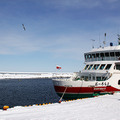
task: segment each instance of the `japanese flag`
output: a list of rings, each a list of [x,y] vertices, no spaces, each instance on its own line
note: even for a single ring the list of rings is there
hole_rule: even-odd
[[[56,69],[60,70],[62,68],[60,66],[56,66]]]

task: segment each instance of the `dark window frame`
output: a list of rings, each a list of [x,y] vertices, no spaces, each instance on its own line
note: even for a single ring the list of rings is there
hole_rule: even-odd
[[[106,64],[101,64],[99,70],[103,70],[104,69]],[[104,68],[101,68],[102,67]]]
[[[118,85],[120,85],[120,80],[118,80]]]
[[[115,56],[115,53],[114,52],[110,52],[110,56],[113,57]]]
[[[105,70],[109,70],[111,68],[112,64],[107,64],[105,68]]]

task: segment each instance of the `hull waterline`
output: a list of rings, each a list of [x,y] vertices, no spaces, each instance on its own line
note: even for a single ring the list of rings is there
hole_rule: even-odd
[[[117,91],[119,91],[119,90],[110,86],[106,87],[67,87],[68,88],[67,89],[63,97],[65,99],[76,99],[80,98],[93,97],[99,95],[112,94]],[[62,86],[54,86],[56,92],[61,98],[62,94],[63,96],[64,90],[67,88]]]

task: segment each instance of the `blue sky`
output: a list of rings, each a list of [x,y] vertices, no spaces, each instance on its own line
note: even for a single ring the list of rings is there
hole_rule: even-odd
[[[120,0],[0,0],[0,64],[0,71],[28,72],[52,72],[56,71],[55,66],[59,64],[62,68],[61,72],[74,72],[78,71],[82,69],[84,65],[84,60],[83,53],[91,50],[93,44],[91,39],[95,40],[94,46],[97,47],[103,43],[104,37],[104,33],[107,33],[106,43],[107,45],[111,42],[113,42],[115,46],[117,43],[117,34],[120,34],[120,15],[119,13],[120,9],[119,4],[120,6]],[[24,24],[26,28],[26,31],[23,30],[22,24]]]

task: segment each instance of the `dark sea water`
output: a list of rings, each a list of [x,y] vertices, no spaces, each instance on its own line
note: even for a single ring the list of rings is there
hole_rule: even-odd
[[[7,105],[11,107],[18,106],[32,105],[36,104],[49,103],[49,102],[54,103],[59,101],[59,98],[56,93],[54,89],[54,87],[51,79],[18,79],[12,80],[12,79],[10,80],[0,80],[0,109],[3,108],[4,105]]]

